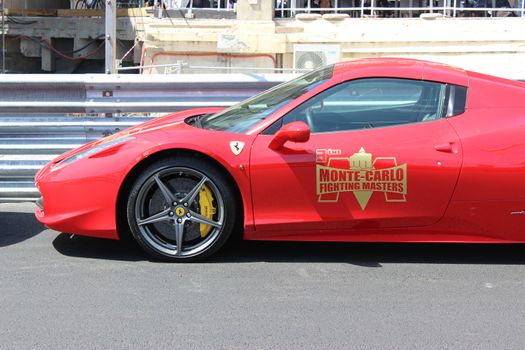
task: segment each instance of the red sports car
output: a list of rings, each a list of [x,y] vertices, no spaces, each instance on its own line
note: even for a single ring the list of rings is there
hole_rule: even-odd
[[[234,231],[239,231],[248,240],[408,242],[461,242],[502,243],[525,242],[525,84],[429,62],[403,59],[364,59],[327,66],[280,85],[227,109],[197,109],[171,114],[72,150],[50,162],[36,175],[36,184],[42,195],[35,215],[43,224],[58,231],[114,239],[130,233],[148,253],[166,260],[189,261],[207,257],[221,248]]]

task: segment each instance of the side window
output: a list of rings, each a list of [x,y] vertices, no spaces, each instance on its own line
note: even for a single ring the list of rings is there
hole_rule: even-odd
[[[303,121],[308,124],[313,132],[326,132],[390,126],[435,120],[444,116],[444,101],[446,85],[440,83],[416,80],[385,78],[370,78],[344,82],[325,91],[305,102],[284,116],[283,125],[295,121]]]

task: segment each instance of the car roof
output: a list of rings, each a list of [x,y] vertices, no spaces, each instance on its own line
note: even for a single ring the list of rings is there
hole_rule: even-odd
[[[382,67],[386,66],[390,67],[401,66],[428,66],[439,67],[445,69],[458,69],[446,64],[442,63],[416,59],[407,58],[387,57],[382,57],[380,58],[364,58],[340,62],[336,63],[336,67],[342,71],[350,69],[354,69],[360,66],[369,66],[367,67],[375,66]]]
[[[340,75],[343,77],[349,77],[359,71],[366,70],[366,75],[371,76],[380,76],[430,80],[466,86],[468,86],[468,73],[463,69],[450,66],[446,64],[415,59],[401,58],[395,58],[369,58],[359,59],[337,63],[334,68],[334,76]]]

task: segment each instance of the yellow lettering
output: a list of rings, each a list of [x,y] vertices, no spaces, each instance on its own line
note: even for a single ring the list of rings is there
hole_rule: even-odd
[[[320,169],[320,180],[321,182],[325,182],[329,181],[329,171],[326,169]]]

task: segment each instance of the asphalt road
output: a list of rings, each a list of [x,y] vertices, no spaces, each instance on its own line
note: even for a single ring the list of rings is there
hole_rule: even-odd
[[[171,264],[154,262],[132,244],[66,235],[42,228],[32,216],[33,204],[0,204],[0,349],[492,349],[524,349],[525,340],[525,246],[358,244],[306,244],[246,242],[231,246],[207,263]]]

